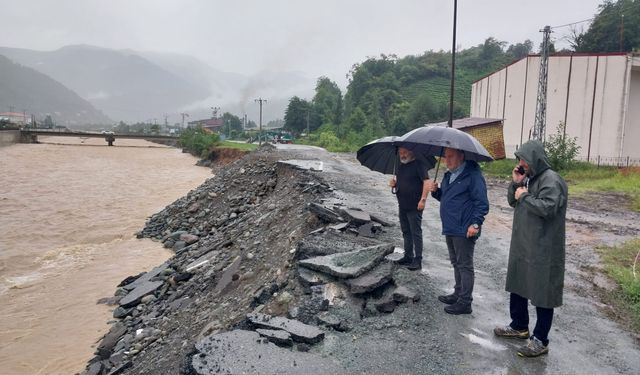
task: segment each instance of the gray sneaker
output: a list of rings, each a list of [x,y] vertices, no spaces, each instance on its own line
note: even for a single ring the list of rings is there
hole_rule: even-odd
[[[537,357],[544,354],[547,354],[549,350],[548,347],[543,344],[540,340],[533,336],[526,345],[522,346],[517,352],[517,355],[521,357]]]
[[[515,330],[509,325],[502,327],[494,327],[494,334],[497,336],[506,338],[529,339],[529,332],[527,329],[523,330]]]

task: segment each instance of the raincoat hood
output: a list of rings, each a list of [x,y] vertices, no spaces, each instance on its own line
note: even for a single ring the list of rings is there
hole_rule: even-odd
[[[525,143],[514,153],[516,157],[525,161],[529,166],[529,176],[533,177],[540,174],[551,167],[550,163],[545,153],[543,144],[540,141],[532,140]]]

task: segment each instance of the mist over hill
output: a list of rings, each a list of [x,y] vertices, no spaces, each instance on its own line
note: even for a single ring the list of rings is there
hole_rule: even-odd
[[[25,112],[29,115],[34,114],[39,121],[47,115],[51,115],[56,124],[72,126],[92,124],[99,125],[110,124],[114,122],[91,104],[63,85],[48,76],[30,68],[15,63],[0,54],[0,99],[1,111],[7,111],[11,106],[15,112]]]
[[[191,119],[211,117],[211,107],[220,107],[222,112],[230,112],[240,116],[247,114],[251,120],[258,122],[259,109],[254,100],[259,97],[266,98],[268,104],[263,107],[263,122],[282,117],[289,98],[293,95],[311,96],[314,79],[297,72],[262,72],[254,76],[249,76],[217,70],[194,57],[170,53],[126,50],[116,50],[85,45],[73,45],[50,51],[41,51],[13,48],[0,47],[0,53],[13,61],[43,73],[64,85],[117,122],[156,121],[160,123],[167,117],[169,123],[179,122],[180,112],[189,113]]]

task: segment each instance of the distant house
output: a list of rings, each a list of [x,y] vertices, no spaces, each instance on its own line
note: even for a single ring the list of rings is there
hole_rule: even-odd
[[[31,120],[25,113],[17,112],[0,112],[0,120],[4,120],[14,124],[23,126],[27,124],[30,124]]]
[[[224,123],[223,118],[219,117],[220,118],[216,118],[197,120],[188,122],[188,127],[199,127],[206,131],[213,133],[220,133],[220,129],[223,127]]]
[[[452,125],[453,128],[463,131],[473,136],[482,144],[495,160],[504,159],[505,157],[505,148],[503,134],[503,119],[481,118],[474,118],[472,117],[453,120]],[[433,123],[427,125],[436,126],[447,126],[448,122],[443,122],[439,123]]]
[[[566,125],[566,136],[577,138],[577,144],[581,147],[579,157],[593,162],[611,164],[629,163],[629,159],[637,161],[640,156],[640,98],[640,55],[628,53],[584,54],[555,54],[549,57],[545,140],[555,133],[560,121]],[[528,139],[534,123],[535,118],[540,55],[529,55],[475,82],[472,87],[471,117],[498,118],[504,119],[504,139],[507,155],[513,158],[513,152]]]

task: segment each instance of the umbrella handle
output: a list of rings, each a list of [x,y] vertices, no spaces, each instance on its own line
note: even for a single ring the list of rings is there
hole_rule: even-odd
[[[391,193],[394,194],[398,193],[397,192],[397,188],[396,187],[392,187],[391,189]]]

